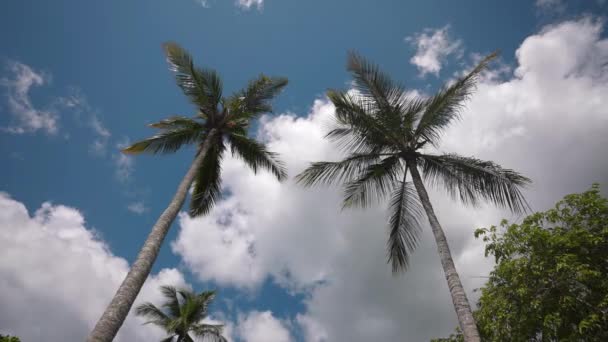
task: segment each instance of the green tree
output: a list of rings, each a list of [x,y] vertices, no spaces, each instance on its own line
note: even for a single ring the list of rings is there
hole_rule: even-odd
[[[0,334],[0,342],[21,342],[21,340],[17,337],[16,336],[4,335]]]
[[[194,340],[191,335],[206,341],[218,341],[225,342],[226,340],[222,335],[222,331],[223,325],[218,325],[202,323],[208,314],[208,309],[215,295],[215,291],[207,291],[197,294],[190,291],[169,286],[162,286],[161,290],[166,299],[162,306],[165,310],[157,307],[153,304],[148,302],[138,306],[136,310],[137,315],[150,319],[146,324],[154,324],[165,330],[168,336],[160,342],[193,342]]]
[[[486,243],[486,255],[493,255],[497,263],[487,283],[481,290],[479,309],[475,315],[482,334],[487,341],[608,341],[608,200],[600,195],[599,185],[595,184],[591,189],[581,194],[572,194],[559,201],[553,209],[528,216],[521,224],[510,224],[503,219],[500,231],[496,226],[477,230],[476,235],[481,236]]]
[[[175,72],[178,85],[196,108],[195,117],[174,116],[149,126],[161,130],[158,134],[127,147],[122,152],[129,154],[152,153],[174,153],[184,145],[195,144],[196,152],[193,162],[179,185],[173,198],[152,229],[130,270],[89,337],[88,342],[108,342],[112,340],[122,324],[143,284],[148,276],[165,237],[186,198],[188,191],[192,186],[193,193],[191,197],[189,214],[194,216],[208,213],[221,195],[221,162],[229,144],[231,153],[239,157],[255,172],[261,169],[269,170],[280,180],[286,179],[286,171],[282,163],[278,161],[275,153],[268,151],[265,145],[248,137],[249,123],[263,114],[272,110],[270,102],[288,84],[285,78],[272,78],[262,75],[251,81],[247,87],[227,98],[222,97],[222,83],[218,74],[213,70],[195,67],[189,54],[175,43],[166,43],[164,47],[170,67]]]
[[[393,81],[377,67],[355,53],[350,53],[347,67],[354,79],[355,92],[331,90],[326,94],[336,107],[336,127],[327,134],[327,138],[336,141],[349,155],[343,160],[336,162],[315,162],[297,177],[299,183],[308,186],[338,182],[344,183],[344,207],[366,206],[370,203],[390,196],[390,211],[388,247],[388,258],[394,272],[406,270],[410,253],[417,245],[422,213],[426,212],[433,233],[459,322],[467,341],[479,341],[479,337],[467,298],[452,259],[447,240],[431,205],[422,177],[430,184],[446,189],[449,194],[467,204],[475,204],[483,199],[518,212],[524,210],[527,205],[518,187],[528,184],[530,180],[513,171],[503,168],[492,162],[451,154],[435,155],[427,153],[424,148],[430,145],[435,146],[439,144],[442,131],[458,118],[464,103],[473,90],[478,76],[495,54],[486,57],[467,75],[444,87],[433,96],[424,99],[409,95],[403,87]],[[413,182],[407,182],[408,171]]]

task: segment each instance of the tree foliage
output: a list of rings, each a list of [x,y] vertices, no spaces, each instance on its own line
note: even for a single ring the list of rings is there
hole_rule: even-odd
[[[510,224],[504,219],[499,228],[495,226],[476,230],[476,235],[486,241],[486,256],[493,256],[497,263],[487,283],[481,290],[481,295],[475,316],[481,333],[485,341],[608,341],[608,200],[600,195],[599,185],[594,184],[590,190],[580,194],[572,194],[559,201],[553,209],[528,216],[521,224]],[[455,339],[441,339],[435,341],[458,341]]]
[[[594,184],[591,189],[581,194],[568,195],[551,210],[529,216],[520,224],[510,224],[505,220],[500,224],[504,233],[500,234],[494,225],[488,229],[480,229],[475,233],[487,243],[485,254],[494,256],[497,264],[482,292],[476,317],[481,330],[488,341],[608,341],[608,200],[600,195],[599,185]]]
[[[0,334],[0,342],[21,342],[20,338],[16,337],[17,336],[4,335]]]
[[[148,319],[147,324],[153,324],[165,330],[168,336],[160,342],[170,342],[174,340],[178,342],[190,342],[194,341],[191,335],[208,341],[227,342],[222,335],[222,331],[223,325],[202,323],[208,314],[208,309],[215,295],[215,291],[207,291],[197,294],[185,289],[180,289],[170,286],[162,286],[161,291],[166,300],[160,308],[151,303],[145,303],[138,306],[135,313]]]

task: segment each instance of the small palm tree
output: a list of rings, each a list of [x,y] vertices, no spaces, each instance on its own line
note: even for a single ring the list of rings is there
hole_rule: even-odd
[[[461,328],[467,341],[479,341],[479,336],[469,303],[453,262],[447,240],[434,212],[422,178],[429,184],[443,188],[454,198],[458,198],[466,204],[476,204],[483,199],[518,212],[527,209],[527,204],[518,188],[531,182],[528,178],[491,162],[452,154],[431,155],[422,149],[427,145],[438,146],[443,130],[459,117],[464,102],[470,95],[480,73],[495,56],[491,55],[482,60],[470,73],[426,99],[409,95],[404,88],[394,82],[376,66],[354,53],[350,53],[347,67],[354,79],[354,91],[341,91],[331,90],[326,93],[335,106],[336,127],[325,136],[336,142],[350,154],[339,162],[316,162],[296,177],[297,181],[306,186],[341,182],[345,185],[343,207],[360,206],[365,207],[371,202],[390,197],[390,210],[388,248],[388,258],[394,273],[407,270],[409,256],[418,243],[421,214],[425,211],[435,238],[443,268]],[[409,172],[412,182],[407,181]]]
[[[223,325],[217,325],[202,323],[208,314],[208,308],[215,295],[215,291],[206,291],[199,294],[183,289],[177,289],[172,286],[161,286],[161,291],[166,299],[162,306],[165,310],[159,308],[150,302],[139,305],[136,310],[137,315],[150,319],[146,324],[153,324],[160,327],[167,333],[168,337],[164,338],[161,342],[193,342],[194,340],[190,335],[209,341],[216,341],[225,342],[226,340],[222,335],[222,331]]]
[[[148,276],[165,237],[171,225],[185,201],[188,191],[192,187],[192,192],[189,212],[192,217],[208,213],[221,195],[221,162],[229,145],[232,154],[238,156],[255,172],[261,169],[269,170],[280,181],[286,179],[286,171],[284,166],[277,158],[276,154],[267,150],[266,146],[248,137],[248,130],[250,122],[266,112],[271,112],[272,108],[269,102],[288,84],[285,78],[272,78],[262,75],[251,81],[246,88],[227,98],[222,97],[222,81],[215,71],[195,67],[189,54],[175,43],[166,43],[164,47],[170,67],[176,74],[177,84],[196,107],[197,112],[195,117],[174,116],[149,126],[161,130],[158,134],[127,147],[122,152],[129,154],[152,153],[174,153],[184,145],[193,144],[197,147],[195,157],[189,169],[179,185],[173,198],[152,229],[129,272],[89,337],[90,342],[111,342],[121,326],[142,286]]]

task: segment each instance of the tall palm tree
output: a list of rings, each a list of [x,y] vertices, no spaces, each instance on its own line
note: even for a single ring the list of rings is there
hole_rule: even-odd
[[[453,198],[457,198],[466,204],[476,204],[483,199],[517,212],[526,210],[527,204],[519,188],[529,183],[529,179],[512,170],[506,169],[492,162],[451,154],[429,154],[423,147],[438,145],[443,130],[459,117],[465,100],[471,95],[480,74],[497,54],[487,56],[467,75],[444,87],[432,97],[424,98],[408,95],[404,88],[393,81],[376,66],[355,53],[350,53],[347,68],[354,78],[354,90],[346,91],[329,90],[327,95],[335,106],[335,126],[325,137],[337,142],[340,147],[350,154],[339,162],[316,162],[297,176],[297,181],[306,186],[343,182],[344,186],[343,207],[364,206],[390,196],[390,209],[388,246],[388,258],[394,273],[407,270],[409,257],[418,242],[422,213],[426,212],[436,243],[460,326],[467,341],[479,341],[479,336],[469,303],[455,267],[446,238],[433,209],[422,178],[429,184],[445,189]],[[408,181],[408,172],[412,182]]]
[[[166,299],[162,306],[165,310],[157,307],[153,304],[148,302],[140,305],[136,308],[136,314],[150,319],[146,324],[154,324],[165,330],[168,336],[160,342],[193,342],[194,340],[190,335],[209,341],[214,341],[225,342],[226,340],[222,335],[222,331],[223,325],[218,325],[202,323],[208,314],[208,308],[215,295],[215,291],[206,291],[199,294],[183,289],[177,289],[172,286],[161,286],[161,291]]]
[[[193,162],[179,185],[173,198],[152,229],[129,272],[87,340],[93,342],[108,342],[112,340],[121,326],[142,286],[149,274],[164,239],[169,229],[185,200],[189,189],[193,190],[190,203],[189,215],[194,216],[208,213],[221,195],[221,161],[229,145],[232,154],[238,156],[256,173],[259,169],[267,169],[280,180],[286,179],[286,170],[275,153],[268,151],[265,145],[248,137],[249,122],[272,109],[270,102],[287,84],[287,80],[283,78],[272,78],[262,75],[251,81],[247,87],[227,98],[222,97],[222,83],[218,74],[213,70],[195,67],[189,54],[175,43],[166,43],[164,47],[170,67],[176,74],[177,84],[198,110],[194,117],[175,116],[149,125],[160,130],[158,134],[127,147],[122,152],[129,154],[152,153],[173,153],[186,144],[194,144],[197,148]]]

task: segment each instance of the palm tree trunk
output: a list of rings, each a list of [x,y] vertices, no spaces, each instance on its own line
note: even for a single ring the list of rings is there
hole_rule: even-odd
[[[460,327],[463,333],[465,342],[479,342],[480,338],[470,305],[456,269],[453,261],[447,240],[436,216],[418,170],[415,162],[410,162],[409,168],[412,175],[413,182],[426,213],[435,239],[454,307],[458,317]]]
[[[159,218],[153,227],[130,270],[120,286],[111,302],[97,323],[87,340],[89,342],[109,342],[113,340],[128,314],[135,300],[150,272],[157,257],[163,241],[186,198],[189,189],[195,177],[197,171],[202,164],[216,134],[213,128],[208,134],[192,164],[177,189],[176,193],[168,206]]]

